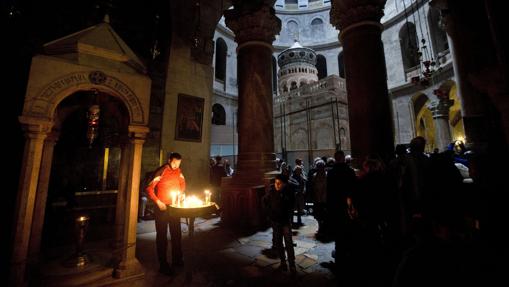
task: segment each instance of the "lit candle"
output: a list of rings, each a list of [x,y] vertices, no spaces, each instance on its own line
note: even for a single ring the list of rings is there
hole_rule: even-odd
[[[206,205],[210,204],[211,194],[212,193],[208,190],[206,190],[204,191],[205,195],[205,205]]]
[[[170,192],[171,201],[171,205],[177,205],[177,199],[179,192],[174,190]]]

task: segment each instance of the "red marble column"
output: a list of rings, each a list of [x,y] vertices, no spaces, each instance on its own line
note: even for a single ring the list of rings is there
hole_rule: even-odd
[[[253,222],[253,217],[259,208],[256,198],[252,193],[252,186],[264,185],[264,173],[275,169],[272,99],[272,43],[281,27],[281,21],[275,16],[274,9],[268,6],[253,7],[245,2],[238,1],[234,5],[234,9],[225,11],[226,24],[235,34],[235,40],[238,44],[237,52],[238,72],[238,129],[239,139],[238,146],[239,152],[236,172],[233,178],[222,183],[222,206],[225,211],[222,216],[224,220],[233,223]]]
[[[350,124],[350,133],[352,157],[360,162],[364,157],[370,154],[377,154],[385,159],[389,158],[393,155],[394,143],[392,115],[390,101],[388,94],[386,68],[383,45],[381,38],[383,27],[380,22],[386,0],[367,0],[363,1],[337,0],[332,2],[331,17],[331,23],[340,30],[340,40],[343,45],[343,49]]]
[[[242,175],[243,179],[253,184],[262,184],[263,173],[275,169],[274,162],[275,158],[273,138],[272,83],[271,75],[272,67],[272,43],[275,38],[275,34],[280,30],[280,21],[274,14],[274,10],[266,5],[255,11],[243,11],[241,7],[226,11],[226,25],[235,32],[235,40],[238,44],[237,52],[238,72],[238,92],[239,102],[238,115],[239,151],[237,167],[237,176]]]

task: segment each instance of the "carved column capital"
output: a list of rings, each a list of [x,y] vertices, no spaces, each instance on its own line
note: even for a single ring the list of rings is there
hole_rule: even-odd
[[[383,10],[386,2],[386,0],[333,0],[332,6],[330,12],[331,24],[342,31],[352,25],[363,22],[374,22],[379,23],[384,14]]]
[[[446,98],[440,98],[437,100],[433,101],[428,105],[428,109],[432,112],[432,115],[434,119],[439,118],[448,118],[449,116],[449,108],[454,104],[454,100],[453,100]]]
[[[45,139],[49,132],[50,133],[53,126],[53,122],[37,118],[23,116],[19,116],[19,121],[21,124],[27,138],[36,139]]]
[[[281,29],[281,20],[275,16],[275,12],[273,8],[266,5],[262,5],[261,8],[255,11],[245,11],[237,7],[234,9],[225,11],[225,18],[226,26],[234,32],[235,36],[235,40],[239,45],[251,41],[258,41],[270,44],[275,40],[275,35],[278,34]]]

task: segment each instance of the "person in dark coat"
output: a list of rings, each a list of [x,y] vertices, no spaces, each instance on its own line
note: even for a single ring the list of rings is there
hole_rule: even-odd
[[[272,227],[275,246],[279,254],[281,262],[279,269],[283,271],[289,270],[286,263],[285,249],[288,260],[290,271],[293,277],[296,275],[295,257],[292,238],[291,219],[293,214],[294,198],[294,192],[289,188],[287,176],[280,175],[276,175],[274,186],[262,199],[263,206],[271,222]],[[284,241],[284,248],[283,245],[283,239]]]
[[[350,231],[348,230],[347,199],[351,198],[356,182],[356,176],[354,170],[345,163],[345,155],[343,151],[337,151],[335,154],[335,162],[333,167],[327,174],[327,180],[326,184],[327,188],[327,202],[326,204],[327,212],[325,224],[331,232],[335,242],[336,258],[344,258],[350,241]]]

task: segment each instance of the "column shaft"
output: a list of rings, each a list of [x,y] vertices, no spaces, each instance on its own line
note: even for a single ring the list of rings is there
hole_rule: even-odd
[[[37,190],[44,141],[51,126],[51,123],[34,123],[36,120],[21,117],[20,121],[24,126],[26,133],[26,140],[20,175],[20,180],[16,208],[14,232],[14,240],[11,261],[11,266],[9,282],[9,286],[25,286],[27,283],[25,275],[29,244],[33,218],[34,206]]]
[[[373,22],[366,22],[340,33],[343,46],[344,59],[346,70],[346,83],[348,99],[349,119],[351,128],[350,133],[352,156],[358,160],[370,154],[377,154],[386,160],[393,155],[394,145],[393,127],[390,100],[388,95],[386,69],[383,45],[381,39],[381,27],[379,23]]]
[[[39,259],[41,239],[44,222],[45,214],[49,183],[52,165],[54,147],[56,143],[57,135],[51,134],[46,139],[44,143],[41,165],[39,176],[37,192],[35,204],[34,213],[30,238],[29,253],[30,263],[38,264]]]
[[[145,136],[149,129],[143,128],[143,132],[132,132],[131,139],[130,155],[127,157],[131,160],[128,167],[127,189],[124,206],[124,228],[122,238],[121,261],[115,270],[114,276],[118,278],[132,276],[143,276],[143,269],[136,257],[136,232],[138,213],[138,208],[140,181],[141,164],[143,143],[145,142]]]
[[[271,74],[267,72],[271,70],[271,58],[272,52],[270,45],[254,42],[250,43],[248,42],[238,49],[238,64],[239,98],[238,124],[239,132],[239,150],[237,171],[239,175],[248,176],[253,184],[260,184],[265,172],[275,169],[274,164],[275,157],[274,152],[274,140],[272,124],[273,117],[271,85]]]

